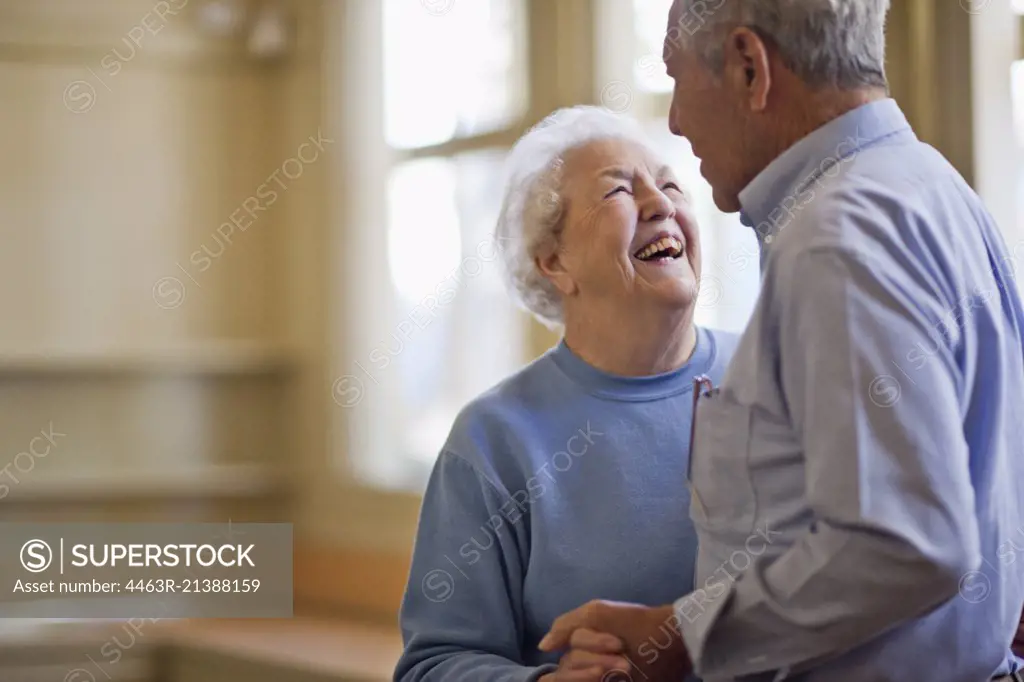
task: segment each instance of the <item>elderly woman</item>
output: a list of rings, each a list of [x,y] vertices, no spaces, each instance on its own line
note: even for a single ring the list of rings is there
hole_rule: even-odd
[[[537,651],[537,644],[557,616],[597,597],[652,605],[666,603],[692,589],[696,539],[689,517],[687,472],[694,377],[707,375],[717,382],[736,344],[732,336],[695,327],[693,319],[701,264],[698,232],[689,196],[632,121],[595,108],[579,107],[557,112],[525,135],[511,151],[506,194],[496,233],[511,288],[519,302],[546,325],[564,325],[564,337],[557,346],[467,405],[461,412],[438,459],[425,493],[409,580],[400,615],[405,647],[393,679],[402,682],[498,682],[594,680],[628,663],[615,656],[575,651],[563,658]]]

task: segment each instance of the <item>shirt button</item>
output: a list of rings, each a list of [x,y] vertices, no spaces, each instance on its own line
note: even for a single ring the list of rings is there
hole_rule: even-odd
[[[769,235],[765,236],[764,241],[766,244],[770,244],[773,240],[773,236],[772,235]]]

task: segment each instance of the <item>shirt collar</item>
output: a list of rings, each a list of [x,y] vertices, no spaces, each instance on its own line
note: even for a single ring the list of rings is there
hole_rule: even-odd
[[[741,223],[754,229],[762,246],[792,218],[792,210],[801,205],[797,195],[824,174],[835,175],[832,169],[837,166],[841,168],[854,160],[859,151],[893,134],[902,133],[914,134],[902,111],[893,99],[887,98],[860,106],[832,120],[798,141],[763,169],[739,194]],[[786,209],[787,197],[792,198],[792,205]]]

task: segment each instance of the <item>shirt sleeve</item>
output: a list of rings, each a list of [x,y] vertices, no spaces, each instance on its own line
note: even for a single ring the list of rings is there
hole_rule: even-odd
[[[775,297],[779,301],[780,345],[778,374],[791,422],[804,447],[807,500],[815,520],[803,536],[780,556],[756,560],[712,610],[690,623],[686,596],[676,604],[680,628],[699,673],[710,681],[776,671],[797,673],[866,643],[894,626],[922,615],[956,595],[961,577],[981,562],[958,384],[962,381],[955,357],[959,333],[956,322],[945,325],[938,321],[955,317],[931,277],[834,248],[807,251],[797,257]]]
[[[485,682],[533,682],[557,666],[527,666],[522,663],[523,616],[522,587],[526,562],[520,551],[523,522],[515,523],[514,509],[494,485],[461,457],[444,451],[436,464],[425,493],[414,550],[410,575],[399,615],[405,648],[395,669],[394,682],[456,682],[464,679]]]

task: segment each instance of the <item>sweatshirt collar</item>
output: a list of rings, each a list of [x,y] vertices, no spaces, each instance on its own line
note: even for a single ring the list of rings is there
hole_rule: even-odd
[[[714,337],[704,329],[697,327],[696,343],[693,353],[683,366],[673,371],[650,376],[636,377],[611,374],[590,365],[572,351],[563,338],[553,351],[552,359],[562,372],[594,396],[614,400],[636,402],[656,400],[692,390],[694,377],[708,372],[714,363],[716,352]]]

